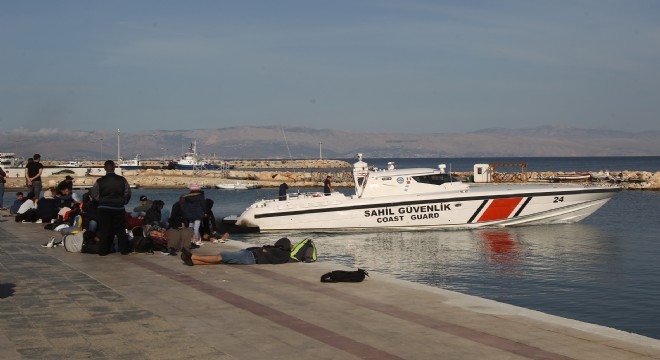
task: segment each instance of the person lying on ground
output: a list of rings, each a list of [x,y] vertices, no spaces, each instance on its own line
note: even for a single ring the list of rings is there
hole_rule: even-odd
[[[222,251],[217,255],[193,255],[188,249],[182,248],[181,257],[185,265],[191,266],[196,265],[236,264],[244,265],[263,264],[281,264],[289,262],[293,245],[288,238],[281,238],[273,245],[265,245],[261,247],[251,247],[237,251]]]

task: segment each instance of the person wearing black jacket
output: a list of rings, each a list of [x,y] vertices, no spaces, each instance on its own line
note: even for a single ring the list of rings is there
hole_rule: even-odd
[[[220,252],[219,255],[193,255],[187,248],[182,248],[181,257],[185,265],[191,266],[196,265],[234,264],[246,265],[261,264],[282,264],[290,261],[291,250],[293,246],[291,242],[288,238],[281,238],[273,245],[265,245],[261,247],[251,247],[234,252],[224,251]]]
[[[189,186],[190,192],[181,196],[179,201],[183,214],[186,225],[194,230],[193,237],[193,241],[197,245],[201,245],[200,225],[205,216],[207,211],[206,206],[205,196],[199,184],[195,183],[191,183]]]
[[[91,192],[92,198],[98,202],[97,211],[100,240],[99,249],[99,255],[104,256],[110,252],[114,237],[117,236],[118,242],[118,251],[123,255],[129,254],[129,242],[126,232],[125,205],[130,201],[131,195],[131,189],[126,179],[122,176],[115,174],[115,163],[111,160],[107,160],[104,164],[106,175],[98,179],[92,188]]]

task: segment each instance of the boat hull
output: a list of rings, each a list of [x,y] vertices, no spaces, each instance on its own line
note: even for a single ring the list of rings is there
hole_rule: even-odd
[[[616,187],[542,187],[526,188],[522,186],[511,189],[485,186],[475,190],[424,194],[412,196],[398,196],[371,198],[361,198],[335,193],[328,197],[318,194],[291,196],[286,201],[266,200],[255,203],[238,218],[236,225],[244,227],[257,228],[261,231],[318,230],[326,231],[382,229],[462,229],[576,222],[595,212],[621,189]]]

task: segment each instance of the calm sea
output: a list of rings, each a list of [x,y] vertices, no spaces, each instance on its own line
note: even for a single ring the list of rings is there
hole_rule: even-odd
[[[660,308],[657,304],[660,293],[660,192],[622,191],[597,212],[580,223],[572,224],[464,231],[430,231],[408,232],[243,234],[231,238],[257,244],[271,243],[280,237],[287,236],[294,240],[310,237],[317,242],[320,259],[392,275],[402,279],[461,292],[569,318],[611,327],[660,339]],[[504,158],[394,159],[398,167],[435,167],[439,163],[452,164],[453,171],[471,171],[474,163],[499,163],[528,162],[530,171],[616,171],[629,170],[660,171],[660,157],[615,157],[611,158]],[[218,218],[239,213],[256,199],[277,197],[277,189],[265,189],[241,191],[222,191],[208,188],[206,196],[215,200],[214,212]],[[169,207],[183,190],[139,190],[134,190],[134,200],[129,206],[136,206],[138,195],[144,194],[153,199],[163,199]],[[389,160],[365,160],[384,169]],[[350,194],[353,189],[338,189]]]

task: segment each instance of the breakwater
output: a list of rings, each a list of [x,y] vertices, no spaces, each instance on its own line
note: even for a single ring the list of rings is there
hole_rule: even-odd
[[[321,187],[326,174],[332,176],[334,187],[353,187],[352,165],[346,161],[326,159],[328,160],[248,160],[232,161],[233,169],[220,171],[151,169],[135,170],[125,170],[121,172],[133,186],[149,188],[184,188],[192,182],[211,188],[218,184],[240,181],[258,184],[264,187],[276,187],[283,182],[296,187]],[[660,172],[638,171],[625,171],[609,174],[593,171],[594,176],[572,182],[597,183],[616,183],[627,189],[650,190],[660,190]],[[75,184],[80,187],[92,186],[98,177],[105,173],[99,167],[74,168],[71,175],[76,179]],[[543,172],[527,172],[527,179],[538,182],[569,181],[570,174],[559,172],[545,171]],[[23,176],[23,169],[7,169],[10,175],[5,186],[9,189],[25,189],[25,180]],[[56,172],[50,171],[44,172],[43,183],[45,188],[50,181],[60,181],[67,175],[59,167]],[[472,176],[473,172],[452,172],[453,175],[465,180]]]

